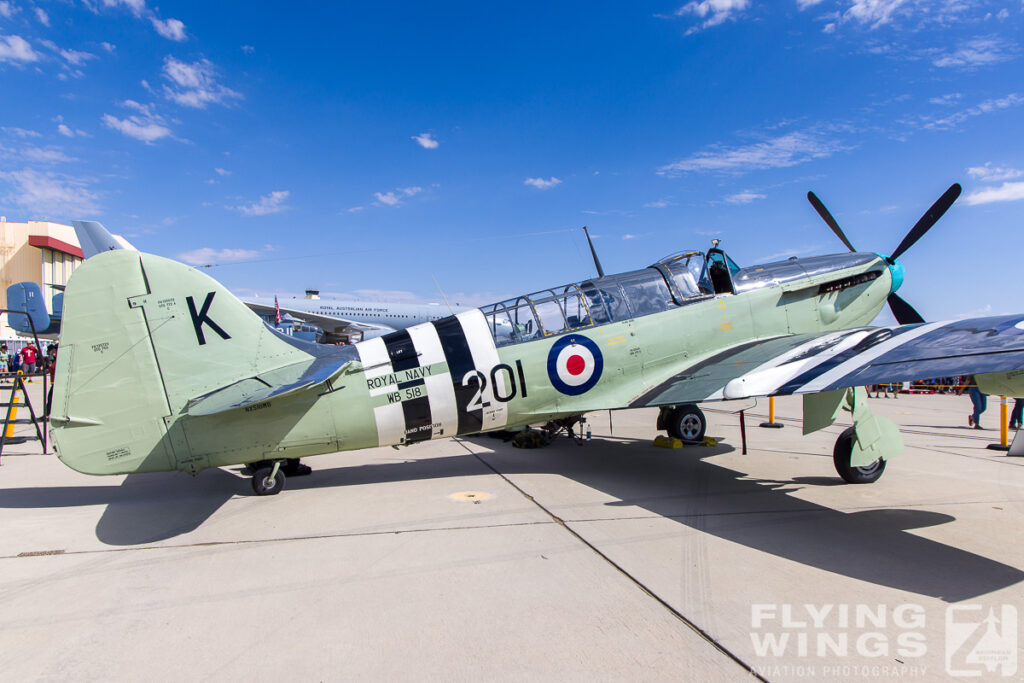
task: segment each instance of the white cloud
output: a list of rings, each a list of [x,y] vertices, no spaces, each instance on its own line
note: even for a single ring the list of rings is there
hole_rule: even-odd
[[[150,18],[151,22],[158,34],[165,38],[179,42],[185,41],[187,38],[185,31],[185,25],[180,20],[171,18],[166,20],[162,20],[154,16]]]
[[[98,195],[90,190],[86,180],[49,172],[45,173],[28,169],[18,171],[0,172],[0,180],[5,180],[11,191],[2,199],[6,203],[19,207],[34,218],[62,218],[83,217],[98,212]]]
[[[104,7],[114,7],[123,6],[129,9],[136,17],[140,17],[147,10],[145,0],[101,0]]]
[[[675,11],[676,16],[693,15],[703,20],[700,24],[689,29],[689,33],[719,25],[732,18],[736,14],[750,7],[750,0],[701,0],[700,2],[694,1],[689,2]]]
[[[66,155],[60,148],[50,146],[45,148],[32,146],[26,146],[16,150],[9,149],[0,145],[0,155],[10,158],[13,158],[36,163],[46,164],[63,163],[75,161],[75,159]]]
[[[223,177],[231,175],[231,171],[221,168],[215,168],[214,170],[218,175]]]
[[[106,52],[112,53],[116,50],[116,46],[108,42],[101,42],[101,45]]]
[[[6,61],[11,63],[22,62],[34,62],[39,61],[40,55],[31,46],[28,42],[19,36],[15,35],[9,36],[0,36],[0,62]]]
[[[105,113],[101,119],[107,127],[118,131],[127,136],[150,144],[162,138],[171,136],[171,130],[167,127],[163,118],[153,112],[151,105],[144,105],[132,100],[126,100],[120,104],[139,113],[120,119]]]
[[[394,192],[390,191],[384,193],[378,192],[374,193],[374,196],[378,203],[389,206],[395,206],[401,203],[401,199]]]
[[[31,138],[36,138],[42,136],[39,132],[32,130],[25,129],[17,127],[3,127],[0,128],[4,133],[24,139]]]
[[[422,133],[422,134],[410,137],[422,147],[426,149],[435,149],[439,147],[439,142],[432,138],[432,133]]]
[[[96,56],[90,53],[68,49],[60,49],[58,51],[61,56],[69,65],[76,66],[80,66],[86,63],[88,60],[97,58]]]
[[[973,69],[977,67],[995,64],[1011,60],[1017,54],[1014,46],[996,37],[985,37],[974,39],[960,43],[955,51],[946,53],[933,59],[933,64],[938,67],[947,68]]]
[[[901,19],[912,18],[915,23],[908,28],[914,31],[921,30],[928,24],[936,24],[946,26],[963,23],[970,20],[963,15],[975,7],[980,3],[963,0],[874,0],[844,0],[844,4],[850,5],[845,11],[829,12],[820,17],[828,22],[823,29],[826,34],[835,32],[839,24],[854,22],[873,30]],[[798,0],[798,4],[803,8],[806,0]]]
[[[906,4],[908,0],[854,0],[845,13],[843,17],[855,20],[863,24],[870,23],[875,28],[890,22],[894,14],[902,6]]]
[[[41,8],[35,7],[35,13],[37,18],[39,22],[45,26],[50,27],[50,22],[48,14]]]
[[[242,45],[241,48],[242,52],[247,55],[252,55],[255,51],[255,47],[250,45]]]
[[[627,233],[622,235],[622,240],[627,240],[636,239],[639,235]]]
[[[989,162],[979,167],[971,167],[967,169],[967,173],[972,177],[977,179],[982,182],[996,182],[1014,179],[1024,175],[1024,171],[1012,168],[993,167],[991,162]]]
[[[1024,182],[1006,182],[997,188],[989,188],[973,192],[964,197],[964,202],[970,205],[986,204],[995,202],[1024,200]]]
[[[270,194],[262,196],[258,201],[248,205],[225,207],[237,211],[246,216],[262,216],[282,212],[288,208],[284,203],[290,195],[290,191],[272,191]]]
[[[748,204],[756,200],[766,198],[766,195],[748,191],[744,191],[724,197],[724,201],[731,204]]]
[[[1015,93],[1011,93],[1005,97],[987,100],[976,105],[941,118],[922,117],[920,127],[931,130],[949,130],[971,118],[1024,104],[1024,96]]]
[[[562,181],[556,177],[553,176],[549,179],[544,179],[539,177],[535,178],[527,178],[524,182],[524,184],[530,186],[543,190],[550,189],[562,183]]]
[[[204,58],[192,63],[186,63],[178,60],[171,56],[167,56],[164,61],[163,76],[172,83],[173,87],[164,86],[163,91],[165,96],[178,104],[201,109],[212,103],[223,104],[235,99],[242,99],[242,95],[216,82],[216,73],[213,64]]]
[[[11,18],[17,8],[11,5],[11,3],[5,0],[0,2],[0,17]]]
[[[403,199],[414,196],[423,191],[423,187],[414,186],[413,187],[399,188],[393,191],[383,192],[377,192],[373,195],[376,200],[374,203],[379,206],[397,206],[401,204]]]
[[[930,98],[928,103],[946,106],[954,104],[962,98],[962,93],[950,93],[942,96]]]
[[[646,208],[666,208],[674,203],[664,199],[660,199],[662,200],[658,200],[646,203],[643,206]]]
[[[234,248],[217,249],[206,247],[181,253],[176,256],[179,260],[192,265],[203,265],[250,260],[261,256],[261,252],[257,250]]]
[[[659,168],[656,173],[671,176],[690,171],[743,173],[747,171],[790,167],[816,159],[825,158],[848,148],[836,140],[811,130],[793,132],[755,144],[731,148],[715,146],[674,163]]]
[[[798,8],[802,10],[819,4],[824,0],[797,0]]]

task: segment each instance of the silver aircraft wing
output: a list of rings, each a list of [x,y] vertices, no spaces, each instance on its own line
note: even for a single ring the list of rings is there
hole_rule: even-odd
[[[286,306],[279,306],[281,313],[290,315],[294,318],[320,327],[325,332],[336,336],[349,335],[355,332],[366,338],[369,333],[370,337],[383,335],[395,331],[395,328],[385,325],[356,321],[342,317],[319,314],[293,309]],[[259,314],[266,315],[276,314],[274,306],[247,301],[243,301],[250,309]]]

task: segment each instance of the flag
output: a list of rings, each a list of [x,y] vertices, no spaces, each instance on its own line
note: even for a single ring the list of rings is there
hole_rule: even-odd
[[[282,321],[282,317],[280,308],[278,302],[277,296],[275,294],[275,324],[279,325]]]

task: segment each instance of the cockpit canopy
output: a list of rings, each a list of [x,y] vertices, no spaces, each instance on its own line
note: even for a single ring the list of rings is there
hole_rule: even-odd
[[[740,268],[720,249],[712,249],[707,254],[697,251],[680,252],[662,259],[650,267],[542,291],[482,307],[497,345],[502,346],[551,336],[664,311],[724,293],[733,293],[732,277]]]

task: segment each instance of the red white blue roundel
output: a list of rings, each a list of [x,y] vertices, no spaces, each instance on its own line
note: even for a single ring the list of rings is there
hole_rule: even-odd
[[[547,362],[547,372],[552,385],[561,393],[569,395],[579,395],[587,391],[597,384],[603,371],[603,357],[597,344],[588,338],[578,334],[561,337],[550,349]]]

